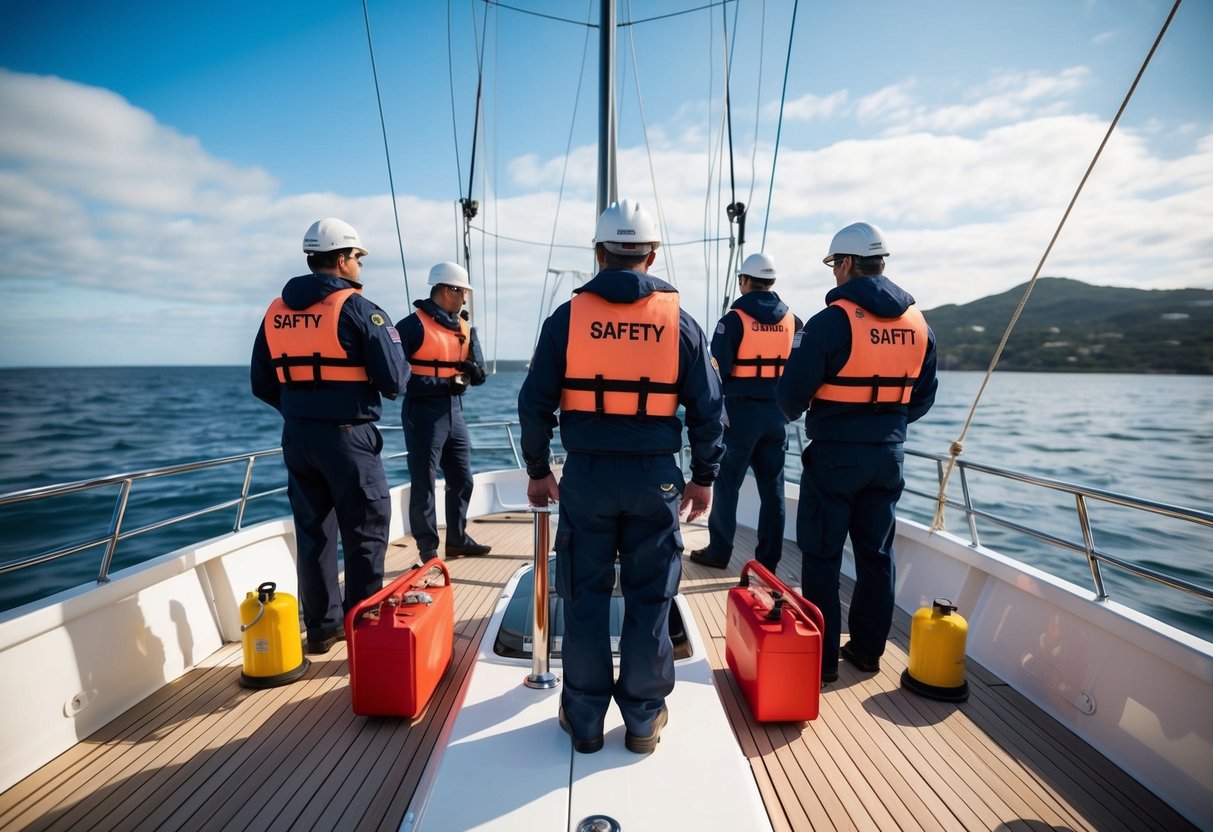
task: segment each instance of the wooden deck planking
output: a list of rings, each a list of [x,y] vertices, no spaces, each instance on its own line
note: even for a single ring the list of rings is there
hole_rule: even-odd
[[[398,828],[443,727],[440,717],[453,706],[504,583],[519,566],[531,560],[532,527],[529,515],[514,512],[472,522],[473,537],[495,547],[491,556],[448,563],[456,584],[456,630],[453,664],[427,710],[414,721],[357,717],[350,711],[345,643],[316,658],[303,679],[285,687],[251,692],[237,684],[242,660],[240,644],[229,645],[0,796],[0,829],[249,829],[337,828],[391,830]],[[724,598],[754,546],[753,531],[741,529],[732,566],[726,573],[684,561],[682,590],[700,624],[719,694],[777,832],[834,829],[1191,829],[1174,811],[979,665],[969,664],[970,702],[959,705],[926,700],[901,691],[899,676],[907,661],[909,616],[898,612],[880,673],[862,675],[843,662],[839,681],[822,690],[820,717],[811,723],[756,723],[724,661]],[[408,540],[389,551],[388,575],[393,578],[416,560],[416,547]],[[779,576],[798,585],[799,552],[787,543]],[[705,528],[684,526],[687,551],[707,542]]]
[[[979,665],[969,663],[970,702],[959,705],[928,700],[901,690],[899,677],[908,660],[910,615],[898,611],[880,674],[863,674],[842,662],[839,681],[823,689],[819,719],[811,723],[764,726],[754,723],[747,710],[739,720],[735,708],[726,708],[761,786],[764,773],[778,767],[786,776],[775,779],[807,801],[817,798],[829,816],[825,822],[809,808],[789,826],[794,829],[848,828],[1009,829],[1191,829],[1191,825],[1128,775]],[[719,647],[711,647],[713,666],[723,666],[723,583],[732,583],[755,544],[753,530],[740,529],[727,582],[722,571],[685,563],[682,591],[694,600],[697,616],[712,618],[701,631]],[[813,783],[811,795],[801,794],[782,754],[757,753],[749,749],[777,747],[786,743],[810,780],[814,775],[814,762],[842,753],[850,762],[837,761],[839,777],[832,794]],[[786,544],[778,575],[791,585],[799,585],[799,554],[794,545]],[[744,700],[732,680],[717,686],[723,699]],[[684,529],[687,550],[705,544],[707,535]],[[792,803],[781,789],[778,803],[766,802],[771,813]],[[844,578],[844,622],[852,584]],[[885,805],[872,812],[875,796]],[[853,782],[857,770],[865,783]]]

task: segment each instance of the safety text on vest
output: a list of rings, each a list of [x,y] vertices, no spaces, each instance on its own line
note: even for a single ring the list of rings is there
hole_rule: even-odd
[[[653,340],[659,342],[666,326],[649,323],[631,322],[592,321],[590,325],[590,338],[597,340],[607,339],[618,340],[645,341]],[[651,330],[653,334],[652,340],[649,336]]]
[[[273,328],[278,329],[309,328],[314,327],[318,328],[323,315],[314,313],[299,312],[290,314],[274,314],[273,319]]]
[[[870,333],[871,343],[875,345],[888,344],[915,345],[915,331],[910,328],[897,328],[889,329],[871,328]]]

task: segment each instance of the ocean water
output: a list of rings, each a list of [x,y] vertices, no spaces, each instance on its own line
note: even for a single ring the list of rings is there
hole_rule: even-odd
[[[246,367],[193,368],[0,369],[0,494],[278,447],[281,417],[249,394]],[[1213,378],[1202,377],[996,373],[985,391],[965,441],[965,459],[1139,497],[1209,511],[1213,498]],[[1142,565],[1157,568],[1207,587],[1213,586],[1213,530],[1093,502],[1090,510],[1097,548]],[[115,485],[96,491],[0,508],[0,564],[106,536],[120,489]],[[238,497],[245,466],[236,464],[167,478],[134,482],[123,529],[133,529]],[[1081,535],[1072,497],[974,474],[968,481],[976,505],[1006,518],[1078,542]],[[1104,567],[1104,576],[1113,598],[1208,639],[1213,639],[1213,604]],[[943,454],[958,435],[981,384],[982,373],[942,373],[937,404],[928,416],[911,427],[910,448]],[[104,546],[96,546],[55,561],[0,576],[0,610],[96,578]],[[229,509],[119,542],[112,570],[232,530],[236,510]],[[1034,540],[979,522],[982,542],[1088,588],[1091,575],[1084,556],[1040,547]],[[464,398],[468,423],[512,420],[523,371],[502,371]],[[514,465],[504,429],[472,429],[476,471]],[[286,485],[281,460],[272,457],[255,465],[251,489],[255,493]],[[388,402],[382,423],[386,457],[403,452],[399,405]],[[932,495],[938,487],[935,464],[912,459],[907,462],[907,483]],[[284,493],[251,504],[244,525],[290,513]],[[930,523],[934,501],[906,494],[899,508],[910,517]],[[408,481],[404,459],[384,461],[392,484]],[[948,510],[948,528],[963,536],[968,530],[959,510]],[[960,478],[954,473],[947,490],[952,499],[961,500]],[[800,461],[791,453],[787,476],[798,479]]]

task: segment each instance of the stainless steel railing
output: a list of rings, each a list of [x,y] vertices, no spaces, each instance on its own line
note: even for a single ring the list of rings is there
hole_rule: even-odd
[[[1095,547],[1089,508],[1090,501],[1102,502],[1213,528],[1213,513],[1176,506],[961,459],[956,464],[963,500],[947,499],[946,506],[964,512],[971,546],[980,546],[978,519],[1036,539],[1053,547],[1085,556],[1098,598],[1109,598],[1102,570],[1106,565],[1207,600],[1213,600],[1213,588],[1143,565]],[[0,564],[0,574],[14,572],[104,545],[97,582],[107,582],[117,544],[125,540],[223,510],[234,510],[233,532],[241,530],[249,504],[285,492],[285,485],[256,492],[251,491],[255,464],[260,460],[281,455],[280,448],[8,493],[0,496],[0,507],[115,486],[119,489],[108,530],[102,535]],[[134,485],[141,481],[162,479],[200,470],[239,465],[245,466],[239,495],[216,504],[130,529],[123,526]],[[1083,541],[1073,541],[1015,521],[977,504],[968,485],[971,471],[1072,495]],[[501,431],[517,467],[523,467],[514,420],[468,424],[470,432]],[[934,461],[940,481],[948,458],[907,448],[907,456]],[[806,441],[799,426],[789,426],[789,453],[802,453]],[[934,501],[937,493],[908,486],[905,492]],[[407,451],[384,454],[385,461],[407,456]],[[400,430],[400,425],[383,425],[384,430]]]
[[[254,494],[250,492],[253,469],[257,460],[281,455],[281,448],[196,462],[187,463],[8,493],[0,496],[0,509],[13,505],[117,486],[119,490],[108,530],[104,535],[0,564],[0,574],[17,571],[105,544],[97,581],[101,583],[107,582],[109,571],[117,545],[124,540],[153,531],[227,509],[236,509],[233,531],[241,529],[246,506],[252,501],[285,492],[285,486]],[[123,524],[134,484],[140,481],[161,479],[190,472],[242,464],[245,468],[240,496],[217,504],[144,525],[134,529],[124,529]]]
[[[1090,500],[1167,517],[1213,529],[1213,513],[1167,504],[967,460],[956,460],[956,472],[961,486],[962,500],[947,499],[944,506],[964,512],[971,547],[981,546],[977,523],[979,519],[1033,538],[1060,549],[1081,554],[1086,558],[1097,598],[1103,600],[1109,597],[1101,566],[1107,564],[1123,571],[1208,600],[1213,600],[1213,589],[1165,572],[1138,564],[1095,547],[1089,508]],[[977,505],[969,485],[969,472],[979,473],[1072,495],[1083,542],[1074,541],[1022,524]],[[907,457],[935,461],[937,480],[941,485],[949,456],[906,448]],[[806,441],[799,425],[789,425],[789,452],[803,453]],[[905,493],[929,499],[933,504],[937,499],[937,492],[906,486]]]
[[[1097,599],[1109,598],[1101,568],[1104,563],[1138,576],[1213,601],[1213,589],[1130,561],[1099,549],[1095,545],[1088,505],[1089,501],[1097,501],[1184,521],[1208,528],[1213,528],[1213,513],[1171,505],[980,463],[958,460],[956,464],[963,500],[946,499],[945,506],[963,511],[969,530],[970,546],[981,545],[976,522],[978,518],[1031,537],[1058,548],[1084,555],[1088,563]],[[976,506],[968,482],[968,472],[977,472],[1067,494],[1073,497],[1082,538],[1079,543],[1016,522]],[[935,461],[938,479],[942,483],[948,456],[907,449],[907,455]],[[907,487],[906,492],[936,500],[937,494]]]
[[[104,534],[16,559],[0,564],[0,575],[22,570],[104,545],[97,580],[98,584],[108,582],[114,554],[120,542],[214,513],[235,509],[231,532],[241,531],[248,506],[254,502],[287,492],[284,485],[256,492],[251,491],[255,463],[263,459],[281,456],[282,450],[278,448],[103,477],[18,491],[0,495],[0,510],[9,506],[116,487],[118,491],[109,526]],[[137,482],[163,479],[198,471],[240,465],[245,466],[239,496],[208,506],[132,528],[123,527],[133,488]],[[487,429],[500,429],[504,435],[516,465],[522,467],[521,454],[515,434],[518,422],[498,421],[468,424],[469,431],[479,433]],[[407,450],[383,454],[386,461],[407,456]],[[379,425],[381,430],[402,430],[400,425]]]

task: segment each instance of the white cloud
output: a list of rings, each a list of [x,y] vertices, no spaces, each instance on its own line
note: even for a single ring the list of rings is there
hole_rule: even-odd
[[[784,118],[808,121],[818,119],[828,119],[842,112],[848,102],[849,96],[847,90],[840,90],[825,96],[818,96],[810,93],[788,102],[784,109]],[[768,119],[775,118],[778,114],[778,105],[774,103],[764,108],[764,114]]]
[[[305,270],[299,242],[306,225],[319,216],[339,215],[356,226],[372,252],[364,269],[368,296],[398,318],[408,312],[391,203],[387,194],[353,198],[331,193],[285,194],[262,169],[235,167],[111,93],[71,82],[0,71],[0,249],[0,363],[244,363],[263,308],[287,277]],[[1092,116],[1072,112],[1066,97],[1086,82],[1085,69],[1073,68],[1055,77],[1005,71],[960,96],[961,103],[929,104],[920,83],[895,84],[861,99],[843,91],[793,102],[796,119],[878,114],[883,133],[828,142],[790,131],[781,150],[766,248],[782,266],[781,294],[803,318],[816,311],[833,280],[820,262],[834,229],[860,218],[884,224],[894,247],[888,270],[928,308],[1006,290],[1029,279],[1107,125]],[[1196,121],[1115,134],[1044,271],[1105,284],[1151,287],[1213,286],[1213,130]],[[595,152],[578,146],[568,159],[522,156],[502,161],[509,177],[500,194],[485,200],[475,224],[497,236],[472,235],[476,310],[484,343],[509,359],[528,356],[552,269],[589,269],[594,220]],[[719,313],[727,242],[679,244],[729,234],[716,202],[728,203],[727,185],[705,185],[713,143],[699,125],[687,128],[685,109],[652,133],[652,160],[643,145],[619,149],[620,193],[656,206],[650,178],[656,178],[668,237],[655,270],[677,280],[687,309],[709,326]],[[413,299],[423,291],[427,267],[459,250],[454,203],[401,193],[398,203]],[[745,170],[738,197],[750,205],[747,253],[760,249],[768,183],[749,181],[750,148],[738,146],[737,158]],[[769,171],[772,148],[759,145],[754,167]],[[568,281],[557,291],[557,302],[568,296]]]

